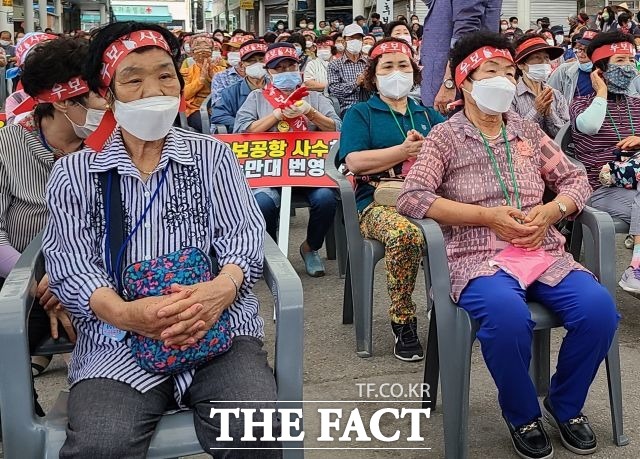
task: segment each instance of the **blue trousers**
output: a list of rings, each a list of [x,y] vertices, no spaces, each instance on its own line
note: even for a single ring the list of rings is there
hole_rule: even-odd
[[[585,402],[589,388],[610,346],[620,318],[613,301],[607,290],[589,274],[581,271],[573,271],[554,287],[538,282],[533,283],[526,291],[520,287],[516,280],[501,270],[492,276],[480,277],[472,280],[462,292],[459,303],[480,326],[477,334],[485,362],[498,388],[498,399],[505,418],[517,427],[541,416],[535,387],[528,373],[534,325],[526,301],[536,301],[555,312],[562,321],[567,332],[560,349],[556,371],[551,380],[549,396],[556,415],[562,423],[580,414]]]
[[[322,247],[325,237],[333,222],[337,206],[337,199],[336,192],[331,188],[321,188],[301,187],[294,189],[294,192],[305,195],[310,204],[310,215],[307,230],[307,241],[312,250],[318,250]],[[274,188],[258,188],[254,190],[254,195],[262,213],[265,219],[267,232],[273,239],[277,241],[277,235],[280,201],[279,193]]]

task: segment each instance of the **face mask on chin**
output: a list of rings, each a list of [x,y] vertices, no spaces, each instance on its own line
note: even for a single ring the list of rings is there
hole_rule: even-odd
[[[580,70],[584,72],[591,72],[593,68],[593,63],[590,61],[582,63],[580,61],[578,65]]]
[[[121,102],[116,99],[114,103],[114,116],[118,124],[121,128],[140,140],[147,141],[155,141],[166,137],[174,122],[178,113],[180,101],[180,97],[166,96],[155,96],[128,102]]]
[[[469,93],[475,102],[479,110],[488,115],[496,115],[507,112],[510,108],[515,95],[516,87],[509,79],[503,76],[497,76],[486,79],[473,81],[472,91],[470,92],[463,88],[465,92]]]

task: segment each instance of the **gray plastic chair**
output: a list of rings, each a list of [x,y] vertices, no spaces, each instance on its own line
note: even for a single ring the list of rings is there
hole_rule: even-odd
[[[413,221],[423,231],[427,246],[425,258],[425,278],[427,285],[431,284],[434,304],[431,317],[424,376],[424,382],[430,386],[430,398],[423,398],[423,407],[435,409],[439,375],[442,388],[442,402],[445,448],[445,458],[465,459],[469,457],[467,440],[468,436],[469,401],[471,359],[472,347],[478,327],[465,310],[453,303],[450,296],[451,286],[443,234],[438,223],[430,219]],[[588,239],[593,242],[584,246],[590,260],[594,263],[587,266],[615,298],[615,261],[611,254],[615,244],[614,224],[609,214],[586,207],[576,221],[576,225],[583,226],[585,233],[594,234]],[[540,396],[547,394],[550,378],[550,329],[563,326],[557,316],[538,303],[528,302],[532,317],[535,323],[530,374]],[[614,443],[619,446],[627,445],[629,441],[623,431],[622,396],[618,339],[616,333],[606,359],[606,364]]]
[[[584,169],[584,165],[574,157],[574,150],[572,136],[571,125],[568,123],[559,131],[554,141],[561,147],[563,151],[575,164]],[[571,236],[570,245],[570,252],[575,260],[579,260],[582,246],[583,235],[582,226],[580,225],[574,225]],[[615,230],[616,234],[628,234],[631,225],[616,217],[612,217],[614,222]]]
[[[0,407],[5,421],[2,426],[4,455],[8,458],[56,458],[66,437],[65,430],[67,423],[67,391],[61,394],[50,413],[44,418],[37,417],[34,412],[26,325],[29,312],[34,301],[37,282],[44,274],[44,261],[40,249],[42,236],[38,236],[24,252],[7,279],[0,293]],[[302,409],[303,387],[303,295],[301,282],[290,263],[271,239],[266,237],[265,245],[264,278],[274,297],[276,315],[275,373],[278,390],[278,407]],[[196,436],[193,421],[193,414],[189,409],[173,413],[164,414],[157,426],[148,453],[148,458],[171,458],[196,454],[203,452]],[[285,449],[284,454],[285,459],[300,459],[305,455],[302,449]],[[303,448],[303,441],[283,443],[283,448]]]
[[[385,251],[383,245],[375,240],[364,238],[360,230],[354,190],[352,185],[343,174],[339,173],[335,165],[335,159],[339,150],[339,141],[333,145],[326,166],[326,172],[339,186],[344,224],[346,233],[347,249],[346,276],[343,303],[343,324],[352,324],[355,317],[356,345],[357,356],[365,358],[373,355],[372,333],[373,295],[374,270],[378,262],[384,258]]]
[[[199,110],[200,110],[201,119],[202,127],[202,132],[206,134],[210,134],[211,125],[210,121],[209,108],[213,109],[213,107],[209,107],[211,100],[211,94],[209,94],[204,100],[201,105]]]

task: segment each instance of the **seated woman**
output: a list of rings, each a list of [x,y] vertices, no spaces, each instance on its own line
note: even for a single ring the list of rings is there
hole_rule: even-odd
[[[633,294],[640,294],[640,194],[638,190],[603,186],[598,179],[603,166],[616,159],[616,152],[630,152],[623,156],[631,156],[640,149],[640,99],[628,95],[630,83],[637,75],[634,59],[635,47],[632,36],[613,31],[599,34],[592,41],[587,49],[587,55],[593,62],[594,68],[591,77],[595,93],[588,96],[576,97],[570,107],[571,124],[576,157],[585,165],[590,185],[594,191],[590,201],[590,205],[630,224],[630,234],[634,237],[632,258],[629,267],[623,274],[619,284],[622,289]]]
[[[202,126],[200,108],[203,102],[211,94],[211,87],[213,76],[225,70],[226,66],[219,56],[215,61],[212,56],[214,45],[214,40],[205,36],[197,36],[191,39],[191,50],[195,63],[184,71],[185,77],[185,81],[184,96],[186,104],[186,112],[188,124],[199,132],[202,132]]]
[[[407,361],[420,360],[424,354],[417,333],[416,306],[412,299],[417,274],[422,257],[424,244],[421,232],[405,218],[397,213],[396,208],[375,203],[373,197],[375,188],[369,182],[370,177],[388,176],[391,168],[398,176],[414,161],[421,148],[424,137],[429,133],[433,125],[443,122],[444,118],[433,109],[420,106],[407,95],[412,87],[420,83],[420,70],[413,60],[413,52],[407,43],[397,38],[385,38],[375,44],[370,53],[370,60],[365,75],[365,87],[376,92],[368,101],[356,104],[345,116],[343,131],[350,134],[341,137],[339,159],[358,177],[356,191],[357,206],[360,215],[360,228],[365,237],[380,241],[385,247],[385,257],[388,291],[391,301],[389,312],[392,328],[395,338],[394,355],[399,359]]]
[[[561,56],[564,52],[562,48],[549,45],[541,34],[525,34],[515,42],[516,52],[515,61],[518,67],[517,74],[519,78],[516,88],[516,93],[512,105],[513,110],[523,118],[536,122],[549,137],[554,138],[561,128],[569,122],[569,116],[568,105],[561,92],[547,85],[548,80],[551,73],[551,61]]]
[[[45,198],[45,188],[54,164],[58,159],[82,148],[84,139],[97,127],[104,113],[106,101],[91,91],[80,77],[81,71],[88,54],[88,44],[85,40],[65,39],[52,39],[43,34],[29,36],[30,47],[18,47],[23,62],[21,81],[28,99],[22,102],[36,104],[18,123],[0,129],[0,278],[5,278],[16,263],[21,253],[38,233],[44,229],[48,216]],[[62,324],[69,337],[73,339],[75,335],[66,313],[48,287],[48,276],[44,275],[37,290],[42,300],[35,305],[30,314],[29,337],[31,350],[49,335],[58,338],[58,320]],[[32,365],[36,375],[47,367],[48,359],[34,358]]]
[[[263,321],[258,314],[258,301],[251,289],[262,274],[264,223],[232,150],[210,136],[171,128],[178,111],[183,82],[177,64],[178,42],[171,32],[160,26],[134,22],[113,23],[94,32],[85,70],[89,87],[106,95],[114,113],[104,117],[100,132],[113,132],[106,143],[91,142],[95,147],[61,159],[53,169],[46,194],[51,216],[44,235],[43,250],[52,290],[66,306],[77,329],[78,341],[70,367],[67,436],[59,457],[145,457],[154,429],[163,412],[181,405],[193,408],[196,433],[204,449],[217,448],[221,457],[242,457],[237,448],[253,447],[252,457],[280,458],[279,442],[242,442],[243,420],[230,416],[229,432],[234,441],[220,441],[220,416],[210,417],[211,408],[230,407],[225,401],[272,401],[276,399],[275,379],[262,347]],[[262,419],[260,408],[274,408],[274,402],[247,402],[245,407],[258,409],[255,421]],[[213,254],[221,270],[214,279],[208,254]],[[279,420],[273,415],[274,430],[279,433]],[[160,263],[164,268],[160,277],[154,267]]]
[[[517,452],[523,458],[551,458],[553,453],[552,445],[540,419],[541,413],[535,387],[528,373],[534,325],[526,301],[538,301],[555,313],[567,330],[558,358],[557,369],[542,407],[545,419],[558,428],[564,447],[580,455],[596,451],[596,438],[582,412],[589,388],[614,336],[619,319],[613,300],[606,289],[564,250],[564,239],[553,225],[560,220],[580,212],[591,192],[585,173],[570,162],[555,143],[533,122],[525,120],[509,110],[515,91],[515,66],[511,45],[503,36],[487,32],[467,34],[457,42],[450,54],[451,69],[455,69],[455,82],[463,95],[464,109],[432,130],[406,180],[397,207],[401,214],[416,218],[430,217],[442,225],[449,261],[453,300],[480,324],[477,334],[485,362],[498,388],[500,406]],[[545,260],[542,274],[532,276],[527,257],[531,252]],[[553,201],[543,205],[542,197],[546,186],[558,194]],[[528,275],[512,276],[506,273],[523,271]],[[494,267],[492,260],[505,268]]]
[[[269,46],[265,55],[265,65],[271,81],[264,89],[251,92],[242,106],[237,112],[234,129],[235,133],[278,131],[282,132],[303,131],[340,131],[341,121],[336,113],[330,100],[317,91],[312,91],[298,103],[284,109],[279,108],[280,103],[302,85],[302,78],[299,67],[300,60],[293,44],[287,43],[274,43]],[[332,188],[321,188],[303,187],[295,190],[305,195],[311,206],[306,239],[300,247],[300,253],[304,261],[307,274],[312,277],[324,277],[325,267],[317,251],[322,247],[326,234],[332,225],[337,205],[336,194]],[[267,232],[275,239],[277,228],[280,203],[280,197],[278,191],[272,188],[258,188],[254,192],[267,224]]]

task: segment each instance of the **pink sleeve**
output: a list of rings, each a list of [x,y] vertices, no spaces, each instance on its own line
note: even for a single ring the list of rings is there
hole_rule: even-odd
[[[440,146],[450,145],[444,135],[444,125],[440,124],[433,129],[424,141],[421,151],[415,163],[411,168],[405,180],[402,192],[397,203],[397,209],[400,214],[415,218],[424,218],[431,205],[439,196],[435,193],[440,186],[447,167],[447,163],[445,151],[441,150]]]
[[[10,245],[6,244],[4,245],[0,245],[0,278],[6,278],[15,265],[19,258],[21,254]]]

